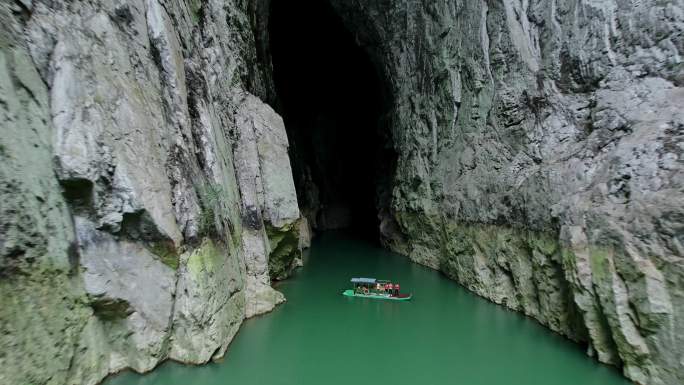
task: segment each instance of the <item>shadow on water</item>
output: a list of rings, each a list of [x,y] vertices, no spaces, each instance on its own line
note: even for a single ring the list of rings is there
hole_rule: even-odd
[[[291,279],[280,283],[277,288],[287,295],[288,302],[269,314],[246,321],[222,361],[197,368],[169,362],[146,376],[124,373],[109,380],[106,385],[171,385],[176,384],[227,385],[382,384],[547,385],[630,385],[615,369],[602,365],[587,357],[578,346],[549,331],[534,321],[477,297],[435,271],[412,263],[405,258],[341,233],[326,233],[315,240],[307,265]],[[351,276],[368,276],[395,280],[415,295],[409,303],[350,298],[341,295]]]

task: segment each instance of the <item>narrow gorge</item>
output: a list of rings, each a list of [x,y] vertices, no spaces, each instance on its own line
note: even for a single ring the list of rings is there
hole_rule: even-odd
[[[370,0],[90,0],[3,0],[0,9],[0,384],[97,384],[119,371],[149,372],[166,360],[198,365],[222,358],[245,320],[271,311],[287,300],[275,285],[306,266],[304,255],[315,235],[342,228],[437,271],[479,296],[520,313],[576,343],[592,358],[615,367],[635,385],[676,385],[684,380],[684,0]]]

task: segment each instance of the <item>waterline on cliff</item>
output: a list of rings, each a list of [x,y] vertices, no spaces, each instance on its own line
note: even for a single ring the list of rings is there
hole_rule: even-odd
[[[556,385],[627,385],[627,381],[613,368],[602,365],[587,357],[579,347],[520,314],[507,311],[474,295],[434,270],[412,263],[407,259],[341,233],[326,233],[314,241],[308,264],[289,280],[281,282],[277,287],[289,300],[269,314],[246,321],[230,346],[225,360],[197,368],[168,362],[147,376],[126,373],[113,377],[106,385],[206,384],[349,384],[362,378],[367,382],[386,382],[394,384],[434,383]],[[347,298],[340,295],[352,275],[364,275],[395,279],[415,295],[408,304]]]

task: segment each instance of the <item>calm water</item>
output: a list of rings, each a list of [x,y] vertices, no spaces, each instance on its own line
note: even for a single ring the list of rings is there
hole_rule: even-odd
[[[147,375],[123,373],[112,378],[106,385],[297,385],[376,384],[549,385],[629,385],[616,370],[599,364],[587,357],[579,347],[548,331],[533,321],[476,297],[435,271],[413,264],[406,259],[342,234],[323,234],[315,241],[305,267],[291,279],[277,286],[288,297],[288,302],[269,314],[245,322],[222,362],[196,367],[168,363]],[[415,297],[409,303],[344,297],[340,294],[352,275],[394,279],[400,282],[403,290],[411,289]]]

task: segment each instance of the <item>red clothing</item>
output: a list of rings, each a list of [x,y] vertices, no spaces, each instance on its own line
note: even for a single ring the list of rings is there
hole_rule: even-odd
[[[400,289],[400,285],[399,284],[395,284],[394,287],[394,289],[398,291]]]

